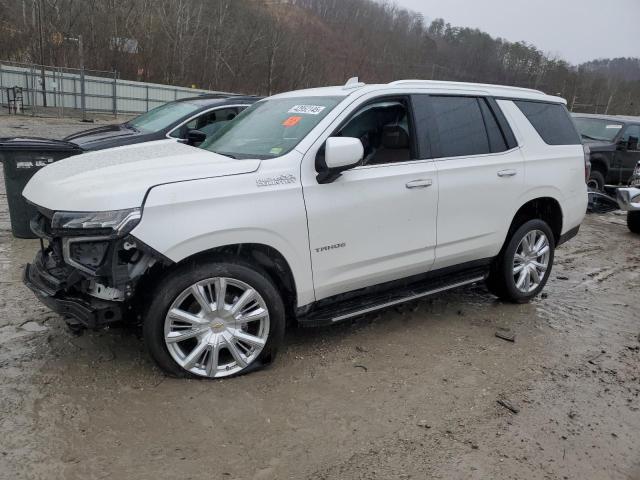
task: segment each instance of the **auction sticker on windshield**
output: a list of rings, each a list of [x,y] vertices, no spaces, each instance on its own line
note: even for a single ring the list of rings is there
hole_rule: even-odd
[[[618,130],[622,128],[622,125],[618,124],[613,124],[609,125],[606,125],[606,129],[614,129]]]
[[[292,127],[298,124],[302,118],[303,117],[297,116],[292,116],[288,118],[282,123],[283,126],[288,127]]]
[[[326,108],[325,106],[311,105],[295,105],[287,112],[290,113],[316,115],[320,114]]]

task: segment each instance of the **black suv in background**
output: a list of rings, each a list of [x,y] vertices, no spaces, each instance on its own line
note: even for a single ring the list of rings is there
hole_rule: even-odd
[[[588,183],[590,188],[602,191],[605,185],[627,185],[640,158],[639,140],[640,136],[640,117],[613,116],[585,114],[573,114],[573,119],[585,145],[590,148],[591,173]]]

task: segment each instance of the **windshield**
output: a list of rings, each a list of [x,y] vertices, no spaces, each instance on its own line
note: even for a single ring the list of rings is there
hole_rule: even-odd
[[[612,142],[623,127],[623,124],[618,122],[601,119],[576,117],[574,120],[578,131],[583,139],[598,141]]]
[[[198,110],[201,106],[186,102],[171,102],[153,109],[129,121],[126,125],[145,133],[155,132],[167,128],[184,117]]]
[[[262,159],[274,158],[289,153],[344,97],[298,97],[296,98],[268,99],[257,103],[247,109],[232,121],[203,143],[200,147],[213,152],[239,159],[253,158]]]

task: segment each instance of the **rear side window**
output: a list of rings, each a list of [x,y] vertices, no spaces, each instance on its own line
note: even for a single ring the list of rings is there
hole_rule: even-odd
[[[572,145],[581,144],[581,140],[569,115],[564,105],[548,103],[519,100],[514,100],[514,102],[530,122],[545,143],[549,145]]]
[[[431,106],[434,117],[439,146],[439,157],[445,157],[468,156],[502,152],[508,149],[503,133],[493,112],[487,103],[486,99],[473,97],[433,96],[431,100]]]
[[[496,119],[493,113],[487,104],[486,99],[479,99],[481,109],[484,120],[491,151],[493,153],[502,152],[508,150],[507,145],[504,137]]]
[[[490,147],[481,110],[476,97],[431,97],[431,104],[436,121],[439,140],[440,157],[470,156],[490,153]]]

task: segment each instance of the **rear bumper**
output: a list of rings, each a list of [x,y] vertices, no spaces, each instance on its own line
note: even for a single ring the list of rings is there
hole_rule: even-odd
[[[625,188],[621,188],[617,189],[617,200],[619,205],[622,210],[631,211],[640,211],[640,188],[632,187]]]
[[[64,317],[70,317],[88,328],[97,328],[123,319],[123,303],[101,300],[86,295],[66,292],[62,282],[47,272],[42,266],[40,253],[32,264],[27,264],[23,273],[23,283],[34,292],[40,301],[52,310]]]

